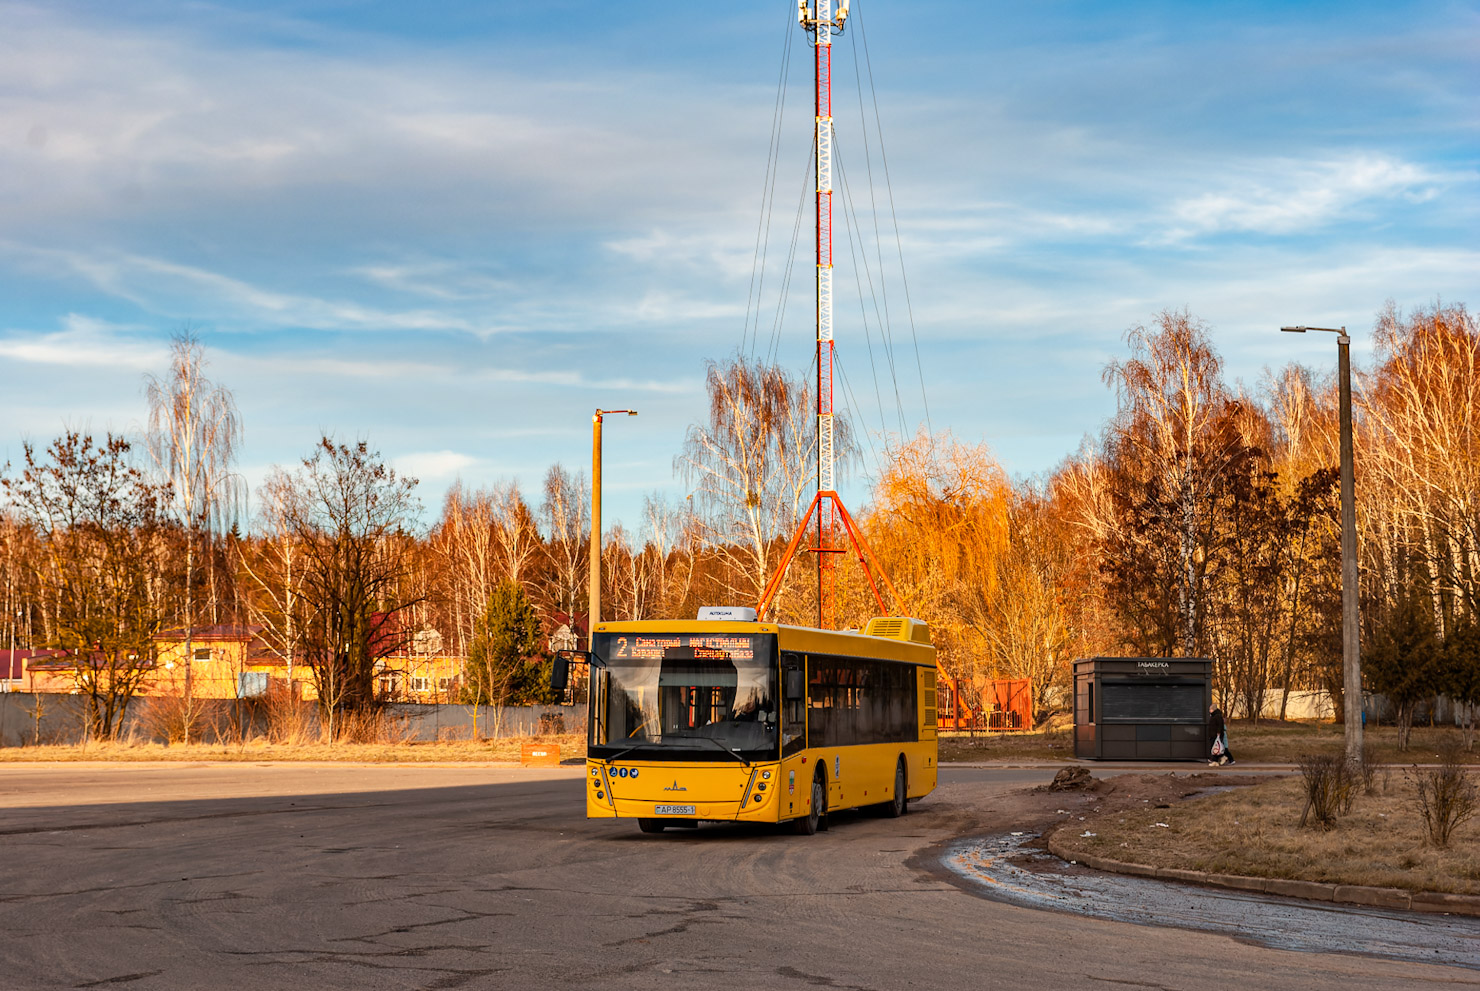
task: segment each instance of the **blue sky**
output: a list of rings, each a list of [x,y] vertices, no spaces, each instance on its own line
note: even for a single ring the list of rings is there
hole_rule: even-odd
[[[23,439],[43,444],[67,427],[135,431],[144,419],[143,374],[163,370],[169,334],[192,326],[211,348],[213,377],[234,390],[247,430],[241,466],[249,481],[308,452],[320,433],[365,439],[422,481],[429,510],[456,477],[473,486],[516,478],[533,502],[548,464],[587,468],[592,408],[639,408],[607,431],[607,517],[635,526],[644,493],[686,494],[671,470],[687,426],[704,415],[703,366],[755,341],[747,311],[778,78],[788,37],[790,71],[759,323],[767,354],[807,157],[810,55],[790,1],[692,6],[672,3],[90,2],[0,3],[0,459],[18,460]],[[1480,304],[1480,7],[1472,3],[932,3],[856,0],[853,26],[834,46],[837,142],[873,268],[858,270],[839,220],[836,333],[848,388],[839,396],[881,449],[881,429],[913,431],[928,411],[932,427],[989,444],[1017,475],[1050,470],[1114,408],[1098,374],[1129,326],[1185,306],[1211,326],[1231,376],[1255,384],[1266,366],[1334,358],[1329,342],[1278,335],[1280,323],[1348,324],[1362,356],[1375,313],[1389,297],[1406,309],[1442,300]],[[810,360],[810,263],[804,239],[773,354],[801,374]],[[872,302],[869,281],[888,292],[897,399]],[[884,185],[865,62],[865,33],[891,183]],[[910,292],[907,310],[887,204],[891,190]],[[868,455],[850,490],[859,504],[876,461]],[[884,236],[875,245],[868,170]]]

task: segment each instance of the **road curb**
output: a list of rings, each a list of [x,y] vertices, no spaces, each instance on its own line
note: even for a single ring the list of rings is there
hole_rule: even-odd
[[[1106,872],[1135,876],[1349,905],[1480,917],[1480,896],[1355,885],[1221,874],[1178,868],[1160,868],[1075,852],[1060,840],[1055,832],[1047,837],[1047,846],[1050,852],[1061,859]]]

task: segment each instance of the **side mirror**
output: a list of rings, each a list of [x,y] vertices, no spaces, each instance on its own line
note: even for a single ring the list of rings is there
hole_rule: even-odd
[[[785,701],[795,701],[802,700],[805,696],[805,689],[804,672],[798,668],[787,668],[784,672],[785,677],[784,694]]]
[[[574,650],[558,650],[552,660],[550,684],[551,690],[565,692],[569,682],[570,666],[572,662],[579,662],[590,663],[591,657],[590,652]]]

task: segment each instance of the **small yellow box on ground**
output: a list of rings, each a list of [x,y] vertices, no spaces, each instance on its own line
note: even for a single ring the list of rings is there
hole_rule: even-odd
[[[558,743],[536,743],[523,743],[521,755],[521,765],[528,767],[552,767],[559,766],[561,757],[561,749]]]

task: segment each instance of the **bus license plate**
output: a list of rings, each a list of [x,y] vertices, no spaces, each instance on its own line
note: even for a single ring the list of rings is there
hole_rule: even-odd
[[[660,815],[673,815],[690,816],[695,815],[695,806],[691,805],[655,805],[655,814]]]

